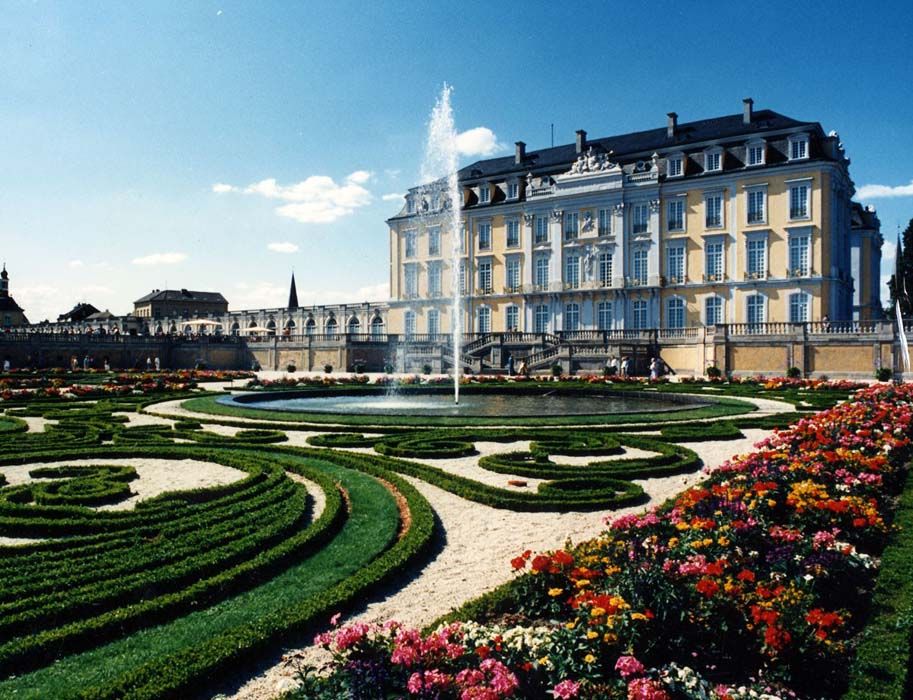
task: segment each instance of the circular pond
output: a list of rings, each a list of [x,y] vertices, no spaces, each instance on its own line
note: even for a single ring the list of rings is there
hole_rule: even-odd
[[[265,410],[313,414],[385,415],[404,416],[506,418],[609,415],[614,414],[639,414],[674,411],[694,408],[705,404],[697,400],[630,392],[619,394],[604,392],[583,393],[541,389],[536,391],[500,393],[462,391],[458,406],[449,392],[424,392],[410,391],[397,394],[377,393],[323,393],[319,395],[294,392],[282,392],[278,394],[246,394],[219,398],[220,404]]]

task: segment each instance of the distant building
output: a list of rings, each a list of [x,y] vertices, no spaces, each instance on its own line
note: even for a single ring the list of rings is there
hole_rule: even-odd
[[[228,310],[228,302],[221,293],[215,292],[181,290],[155,290],[134,302],[134,316],[142,318],[158,318],[171,317],[192,318],[210,316],[220,316],[226,314]]]
[[[25,325],[29,323],[22,309],[9,294],[9,276],[4,263],[0,277],[0,327],[7,328]]]
[[[78,323],[87,319],[91,316],[101,312],[94,305],[84,302],[76,304],[70,311],[58,316],[57,323]]]

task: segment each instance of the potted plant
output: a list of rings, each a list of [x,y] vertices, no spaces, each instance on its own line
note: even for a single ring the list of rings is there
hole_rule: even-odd
[[[328,363],[324,365],[324,371],[327,375],[333,372],[333,366]]]

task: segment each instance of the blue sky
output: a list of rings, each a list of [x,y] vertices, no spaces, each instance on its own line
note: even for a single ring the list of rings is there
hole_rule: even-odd
[[[55,316],[82,299],[121,314],[151,288],[178,287],[222,290],[234,308],[285,304],[289,274],[295,269],[302,304],[383,298],[389,273],[385,219],[400,208],[391,196],[417,182],[427,118],[444,81],[453,85],[457,126],[465,135],[466,163],[524,140],[531,149],[548,146],[553,122],[557,143],[570,142],[579,127],[596,137],[665,125],[665,112],[676,110],[682,121],[740,112],[742,97],[753,96],[756,105],[838,130],[852,160],[851,175],[862,190],[877,208],[888,240],[913,216],[913,3],[775,2],[528,3],[236,2],[232,0],[129,3],[5,2],[0,16],[0,155],[0,255],[12,272],[12,292],[33,321]]]

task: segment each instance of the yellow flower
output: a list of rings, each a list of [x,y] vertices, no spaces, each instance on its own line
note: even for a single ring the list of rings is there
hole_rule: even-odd
[[[596,657],[595,656],[591,654],[587,654],[584,658],[584,662],[588,664],[592,664],[596,661]]]
[[[724,537],[719,537],[721,538],[718,538],[717,542],[720,546],[725,547],[729,545],[730,544],[730,540],[728,538]]]
[[[550,666],[551,664],[550,660],[548,656],[544,656],[538,659],[538,664],[541,666]]]
[[[559,588],[550,588],[547,594],[551,597],[555,597],[559,596],[563,593],[563,589]]]
[[[603,635],[603,641],[607,643],[615,643],[617,640],[617,635],[608,632]]]
[[[675,548],[678,544],[679,542],[679,538],[675,537],[673,537],[668,540],[668,546],[671,550],[671,548]]]
[[[581,579],[576,581],[576,585],[578,588],[582,588],[588,586],[590,583],[590,581],[586,579]]]
[[[587,639],[592,639],[597,638],[598,634],[597,632],[593,630],[589,630],[587,633]]]
[[[574,629],[576,625],[577,621],[573,620],[565,624],[566,629]]]
[[[645,614],[637,612],[636,612],[630,615],[632,620],[648,620],[648,618]]]
[[[772,508],[776,506],[778,502],[774,499],[767,499],[767,505]]]
[[[592,608],[590,612],[590,617],[598,617],[604,615],[606,611],[602,608],[597,606]]]
[[[676,524],[676,528],[681,531],[688,530],[690,526],[685,522],[681,521]]]

